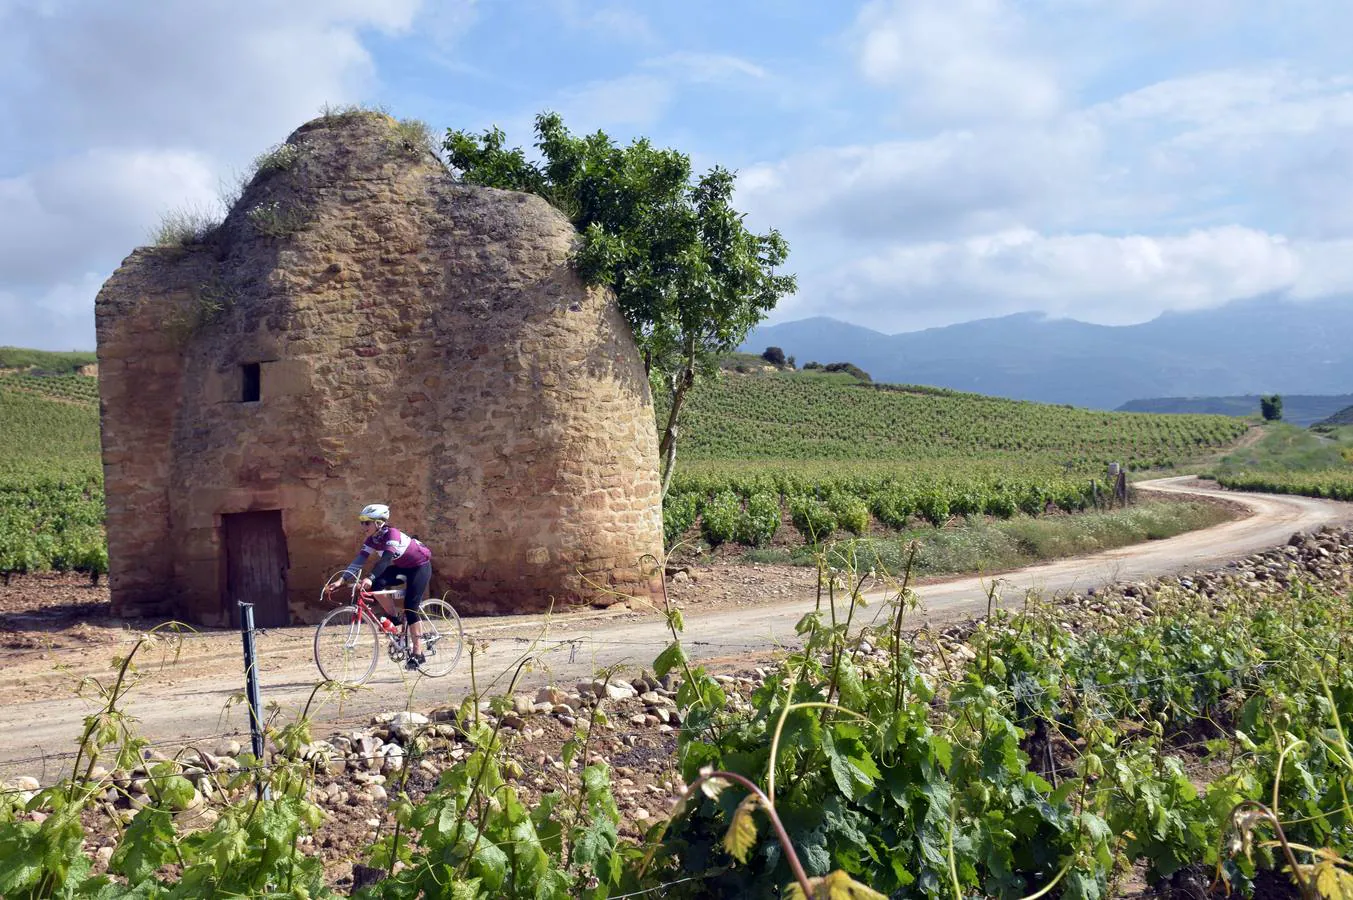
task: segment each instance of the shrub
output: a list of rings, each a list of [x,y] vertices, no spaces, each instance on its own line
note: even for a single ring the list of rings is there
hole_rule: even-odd
[[[941,491],[932,490],[922,493],[917,500],[917,512],[927,521],[936,527],[943,525],[948,519],[951,513],[948,497]]]
[[[818,370],[822,369],[822,365],[815,361],[810,361],[803,366],[803,370]]]
[[[814,498],[801,496],[790,499],[791,522],[807,542],[815,544],[828,537],[837,529],[836,518],[827,504]]]
[[[867,532],[869,527],[869,508],[865,501],[851,494],[837,493],[829,499],[828,506],[835,517],[838,526],[858,536]]]
[[[784,366],[786,363],[786,358],[783,350],[778,347],[772,346],[767,348],[761,355],[761,358],[770,363],[776,366]]]
[[[985,507],[986,514],[1003,519],[1007,519],[1013,516],[1017,509],[1016,500],[1006,491],[997,491],[987,496]]]
[[[152,242],[155,246],[166,247],[186,247],[203,243],[209,239],[220,225],[220,220],[212,214],[194,207],[177,207],[163,214],[158,227],[151,235]]]
[[[957,490],[949,497],[950,513],[954,515],[965,516],[977,515],[984,512],[986,505],[986,498],[982,491],[972,486],[967,486]]]
[[[1045,509],[1047,497],[1042,488],[1034,484],[1027,484],[1016,500],[1019,510],[1030,516],[1040,515]]]
[[[260,154],[253,160],[253,169],[256,174],[265,174],[277,171],[286,171],[300,158],[301,148],[295,144],[284,143],[275,146]]]
[[[741,501],[733,491],[724,491],[717,494],[705,504],[701,518],[701,534],[713,546],[735,540],[738,534],[739,522],[743,514]]]
[[[434,139],[430,128],[425,122],[415,119],[403,119],[394,124],[390,139],[391,147],[399,154],[415,158],[428,154],[437,155],[437,143]]]
[[[1282,400],[1281,396],[1277,394],[1261,396],[1261,415],[1265,421],[1277,421],[1282,419]]]
[[[868,373],[851,363],[845,362],[828,363],[824,368],[825,372],[845,372],[862,381],[868,382],[872,382],[872,378]]]
[[[1052,498],[1055,504],[1061,509],[1067,512],[1076,512],[1086,509],[1091,503],[1088,486],[1083,486],[1074,482],[1070,482],[1057,487]]]
[[[376,115],[389,117],[388,108],[382,105],[358,104],[344,104],[334,105],[326,103],[321,106],[320,114],[322,119],[334,121],[344,121],[360,117]]]
[[[739,543],[755,547],[765,546],[773,537],[781,524],[781,507],[777,496],[769,493],[754,493],[749,499],[745,510],[739,519],[737,539]]]
[[[676,543],[695,522],[700,510],[700,497],[695,494],[682,494],[674,496],[668,495],[663,504],[663,525],[665,546],[669,548]]]
[[[898,530],[904,529],[914,510],[914,505],[910,497],[900,489],[893,488],[873,494],[870,500],[870,508],[875,518],[886,527]]]

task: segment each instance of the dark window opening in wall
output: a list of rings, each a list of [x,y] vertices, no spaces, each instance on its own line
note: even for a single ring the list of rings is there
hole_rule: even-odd
[[[242,381],[241,402],[255,402],[260,400],[261,376],[261,366],[258,362],[241,365]]]

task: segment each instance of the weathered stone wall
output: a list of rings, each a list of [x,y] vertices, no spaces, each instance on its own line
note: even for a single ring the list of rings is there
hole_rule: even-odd
[[[457,185],[431,155],[412,156],[393,141],[391,119],[367,115],[318,120],[298,130],[288,142],[299,148],[287,169],[258,175],[207,250],[137,252],[105,286],[98,303],[114,604],[127,608],[130,586],[170,583],[181,617],[223,625],[221,515],[249,510],[280,509],[289,551],[289,606],[294,621],[319,617],[318,588],[357,548],[356,510],[369,501],[390,502],[397,526],[422,538],[434,550],[435,590],[454,588],[462,611],[524,611],[572,601],[605,601],[608,589],[648,594],[639,557],[661,549],[661,509],[651,400],[632,337],[607,293],[582,286],[567,261],[577,236],[566,218],[537,197]],[[170,293],[181,303],[187,285],[189,327],[156,338],[151,372],[141,369],[136,348]],[[241,402],[241,366],[257,363],[261,373],[259,402]],[[137,405],[135,383],[151,386],[154,411]],[[123,511],[116,538],[112,508],[115,496]],[[153,561],[141,559],[152,546],[163,547]]]
[[[100,406],[106,505],[106,528],[109,550],[109,585],[120,612],[126,615],[155,615],[168,613],[173,592],[174,555],[170,529],[168,480],[173,456],[171,440],[174,419],[180,401],[181,347],[169,323],[193,302],[194,286],[214,265],[210,255],[199,250],[141,249],[122,263],[118,291],[102,290],[95,308],[100,381]]]

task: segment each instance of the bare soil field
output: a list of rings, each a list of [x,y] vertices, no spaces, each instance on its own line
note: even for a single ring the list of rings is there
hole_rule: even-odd
[[[478,689],[528,655],[534,659],[512,693],[519,708],[540,700],[548,685],[559,685],[582,715],[591,678],[601,666],[613,667],[634,682],[634,692],[605,702],[609,726],[597,729],[586,755],[609,762],[625,834],[636,837],[668,811],[682,784],[673,764],[679,719],[660,708],[672,693],[644,672],[670,638],[659,611],[622,605],[555,616],[484,617],[466,620],[467,636],[477,642]],[[83,678],[111,679],[111,659],[126,654],[156,622],[114,620],[109,614],[107,589],[74,576],[46,575],[18,578],[0,589],[0,651],[12,697],[0,713],[0,777],[28,776],[46,785],[69,773],[69,752],[92,701],[74,691]],[[1060,594],[1223,566],[1230,560],[1286,543],[1292,533],[1353,521],[1353,505],[1294,497],[1221,493],[1187,478],[1138,486],[1150,490],[1208,496],[1244,507],[1240,518],[1205,531],[997,575],[929,580],[918,585],[924,623],[938,627],[980,615],[993,580],[1002,599],[1015,604],[1029,591]],[[672,601],[686,610],[684,643],[690,655],[719,676],[732,695],[749,695],[776,653],[794,644],[794,623],[815,601],[816,573],[808,568],[715,563],[668,581]],[[192,746],[219,759],[248,748],[249,736],[242,704],[242,652],[238,632],[213,630],[141,649],[139,681],[126,706],[161,754]],[[308,844],[323,861],[330,885],[346,894],[360,870],[357,852],[394,826],[389,797],[401,787],[416,801],[435,784],[440,767],[459,752],[452,740],[440,751],[408,761],[407,773],[374,761],[365,768],[347,762],[321,769],[315,784],[316,801],[331,811]],[[338,742],[388,736],[391,716],[426,714],[435,730],[470,690],[467,663],[443,680],[410,676],[384,660],[372,682],[355,695],[314,711],[313,737]],[[300,626],[261,632],[258,642],[263,697],[273,716],[293,717],[310,696],[318,677],[311,655],[312,627]],[[574,731],[572,718],[548,713],[522,716],[512,730],[512,756],[521,763],[515,784],[528,804],[567,778],[560,750]],[[88,814],[89,853],[102,860],[116,843],[117,831],[102,813]],[[211,808],[178,815],[188,827],[210,825]]]
[[[24,774],[53,776],[72,746],[91,703],[73,694],[82,678],[111,676],[110,660],[126,652],[154,622],[114,620],[108,613],[108,589],[69,575],[18,576],[0,590],[0,657],[11,699],[0,711],[0,777]],[[1353,520],[1353,504],[1300,497],[1223,492],[1188,477],[1139,483],[1141,490],[1206,496],[1244,505],[1249,515],[1203,531],[1005,573],[931,580],[917,585],[925,619],[935,625],[977,615],[985,609],[987,590],[996,579],[1000,596],[1013,603],[1030,590],[1051,594],[1216,567],[1245,554],[1284,543],[1292,533]],[[693,570],[688,577],[668,582],[672,601],[685,609],[687,652],[714,671],[737,672],[796,642],[794,623],[814,603],[816,572],[803,567],[722,564]],[[467,618],[466,637],[479,643],[477,666],[480,682],[509,668],[529,649],[535,660],[518,689],[532,691],[546,684],[572,684],[609,665],[641,672],[671,640],[659,611],[619,604],[604,610],[586,610],[553,616],[502,616]],[[145,736],[169,746],[248,735],[246,717],[237,698],[245,686],[240,635],[233,631],[205,631],[141,652],[141,678],[128,703]],[[467,660],[444,679],[413,677],[383,659],[369,685],[339,704],[318,710],[315,721],[334,729],[369,720],[374,713],[457,705],[470,689]],[[257,637],[263,703],[294,711],[303,706],[318,678],[312,655],[312,626],[270,629]]]

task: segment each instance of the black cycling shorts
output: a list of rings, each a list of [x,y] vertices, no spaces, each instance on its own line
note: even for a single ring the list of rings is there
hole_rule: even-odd
[[[372,590],[383,590],[395,587],[398,583],[397,577],[403,574],[406,578],[404,604],[406,617],[409,622],[420,621],[419,609],[429,586],[431,573],[431,561],[415,568],[400,568],[390,565],[372,582]]]

